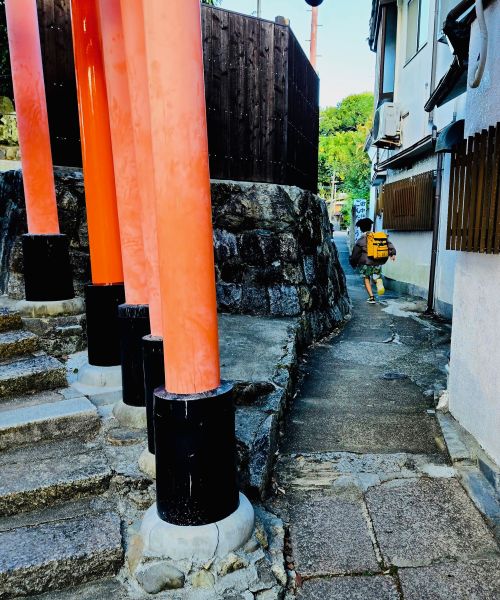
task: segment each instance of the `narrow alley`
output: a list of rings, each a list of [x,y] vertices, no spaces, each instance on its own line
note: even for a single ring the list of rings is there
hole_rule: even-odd
[[[425,303],[388,293],[376,306],[368,305],[361,280],[349,265],[346,235],[335,234],[353,305],[353,318],[340,332],[312,349],[303,366],[303,383],[290,413],[276,472],[278,492],[273,507],[289,525],[288,567],[296,572],[297,596],[303,600],[472,600],[500,598],[500,557],[495,537],[463,488],[450,462],[434,409],[436,397],[446,384],[450,326],[421,316]]]

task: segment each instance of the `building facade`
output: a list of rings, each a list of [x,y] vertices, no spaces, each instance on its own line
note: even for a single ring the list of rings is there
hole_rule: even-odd
[[[398,250],[398,261],[386,266],[387,285],[427,299],[429,309],[453,320],[449,383],[450,411],[496,462],[500,464],[500,374],[496,365],[500,364],[500,319],[497,308],[500,291],[500,197],[499,193],[500,119],[500,1],[492,0],[373,0],[369,42],[377,57],[375,94],[376,114],[373,131],[367,145],[373,168],[370,213],[377,227],[387,229]]]

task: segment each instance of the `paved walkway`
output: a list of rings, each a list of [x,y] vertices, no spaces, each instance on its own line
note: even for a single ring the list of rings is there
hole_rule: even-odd
[[[288,567],[297,573],[298,597],[305,600],[491,600],[500,597],[500,558],[494,537],[459,482],[449,460],[434,412],[435,394],[446,385],[445,365],[448,359],[450,326],[425,319],[420,315],[426,304],[389,293],[376,306],[368,305],[360,277],[349,267],[345,235],[336,238],[347,277],[353,306],[353,318],[338,335],[312,349],[304,366],[304,379],[290,416],[277,467],[278,493],[273,507],[289,525]]]

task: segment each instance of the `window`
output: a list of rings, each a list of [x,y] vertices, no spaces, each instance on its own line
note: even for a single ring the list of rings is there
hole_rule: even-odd
[[[397,16],[397,8],[396,4],[382,6],[381,28],[380,33],[380,44],[379,48],[380,56],[379,91],[379,101],[392,101],[394,93],[396,54]]]
[[[426,43],[428,38],[429,22],[429,16],[430,0],[408,0],[407,9],[407,36],[406,57],[407,63]]]

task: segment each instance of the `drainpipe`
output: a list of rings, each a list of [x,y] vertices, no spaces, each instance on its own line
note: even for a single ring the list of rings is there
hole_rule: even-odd
[[[428,295],[426,314],[430,315],[434,314],[435,290],[435,281],[438,252],[439,231],[441,199],[442,178],[443,164],[443,153],[437,153],[437,172],[436,185],[434,199],[433,232],[431,258]]]

